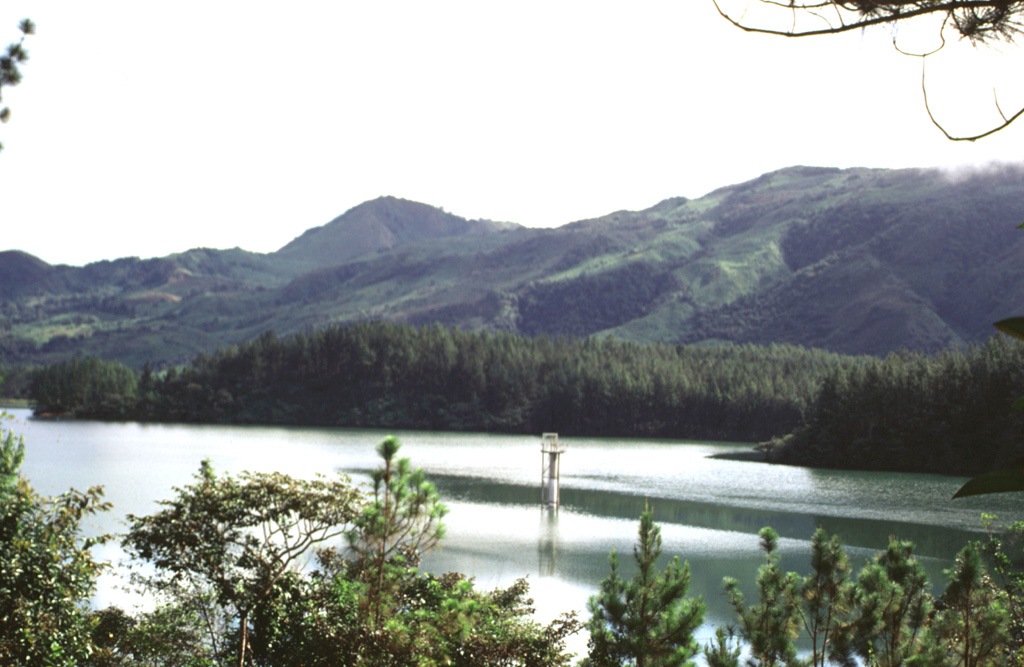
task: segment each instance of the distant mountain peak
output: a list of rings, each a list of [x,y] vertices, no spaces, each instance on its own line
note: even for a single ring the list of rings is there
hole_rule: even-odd
[[[482,220],[468,220],[433,206],[392,196],[382,196],[355,206],[326,224],[307,231],[273,254],[281,258],[304,261],[312,267],[324,268],[337,265],[355,257],[379,250],[390,249],[428,239],[494,233],[510,225]]]
[[[19,250],[8,250],[4,251],[0,251],[0,269],[7,271],[15,268],[22,269],[36,269],[45,270],[53,267],[43,260],[29,253]]]
[[[40,285],[53,271],[54,267],[37,257],[26,252],[18,250],[0,251],[0,294],[14,294]]]

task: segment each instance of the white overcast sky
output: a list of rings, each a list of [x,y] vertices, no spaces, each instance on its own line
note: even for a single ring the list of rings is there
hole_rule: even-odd
[[[107,2],[5,0],[0,6],[0,43],[16,40],[18,20],[30,16],[38,25],[21,86],[3,90],[13,118],[0,128],[0,249],[21,249],[52,263],[78,264],[126,256],[153,257],[202,246],[270,252],[367,199],[389,194],[438,206],[464,217],[512,221],[529,226],[554,226],[623,209],[643,209],[671,196],[695,197],[785,166],[949,167],[1024,160],[1024,124],[974,144],[948,142],[928,121],[920,94],[921,60],[895,53],[889,30],[796,40],[746,34],[724,23],[709,0],[604,2],[600,0],[297,2]],[[1005,108],[1024,102],[1021,52],[1013,46],[980,53],[954,44],[927,64],[934,108],[954,131],[970,132],[994,119],[993,86]]]

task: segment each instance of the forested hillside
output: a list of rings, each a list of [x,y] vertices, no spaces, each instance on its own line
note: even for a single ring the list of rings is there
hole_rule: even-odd
[[[0,364],[53,363],[81,354],[119,360],[133,367],[174,365],[272,330],[282,335],[365,321],[428,324],[530,335],[610,336],[636,342],[793,344],[845,353],[883,355],[902,348],[930,353],[986,339],[992,322],[1016,314],[1024,298],[1024,233],[1017,230],[1024,193],[1024,168],[1016,166],[952,177],[939,171],[792,167],[694,199],[674,197],[642,211],[622,211],[552,229],[527,229],[514,224],[465,219],[424,204],[386,197],[362,204],[272,253],[200,249],[156,259],[127,258],[80,267],[56,266],[21,252],[0,253]]]
[[[268,333],[246,343],[201,356],[182,370],[133,372],[121,363],[81,357],[42,368],[35,374],[30,392],[37,412],[96,418],[172,421],[294,424],[539,433],[552,430],[568,435],[670,437],[754,441],[789,432],[802,422],[826,374],[859,361],[854,358],[789,346],[696,346],[642,345],[608,339],[525,338],[505,333],[476,333],[444,328],[373,323],[330,328],[283,338]]]
[[[1009,466],[1024,456],[1024,415],[1013,405],[1024,393],[1024,343],[1000,336],[964,352],[954,351],[928,356],[906,352],[835,368],[826,378],[807,424],[791,435],[773,443],[769,461],[829,468],[888,470],[960,475],[972,475]]]

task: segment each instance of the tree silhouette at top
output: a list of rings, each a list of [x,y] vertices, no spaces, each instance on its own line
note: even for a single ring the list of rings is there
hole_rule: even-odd
[[[726,0],[712,0],[720,15],[736,27],[748,32],[789,37],[832,35],[873,27],[907,23],[917,19],[933,19],[938,39],[936,48],[922,53],[907,52],[894,45],[902,53],[924,59],[944,49],[948,36],[968,40],[975,46],[1002,41],[1013,44],[1024,28],[1024,0],[753,0],[747,3],[726,6]],[[964,135],[953,135],[937,120],[929,103],[927,87],[922,64],[922,90],[926,111],[931,121],[950,141],[975,141],[1003,130],[1024,114],[1024,106],[1013,111],[1004,111],[996,94],[994,104],[1001,120],[983,132]],[[751,19],[752,13],[760,18]]]
[[[18,26],[22,36],[17,42],[11,43],[0,57],[0,101],[2,101],[3,88],[17,86],[23,78],[19,67],[28,59],[28,54],[23,45],[25,37],[35,33],[35,24],[29,19],[23,19]],[[0,108],[0,122],[6,123],[10,118],[11,112],[9,107],[4,106]],[[0,151],[4,145],[0,143]]]

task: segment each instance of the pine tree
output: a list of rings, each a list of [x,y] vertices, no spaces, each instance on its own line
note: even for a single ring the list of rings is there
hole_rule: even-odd
[[[922,564],[913,557],[914,546],[912,542],[891,538],[888,548],[869,561],[858,575],[855,597],[859,615],[851,625],[851,645],[842,652],[853,650],[863,660],[884,667],[898,667],[911,659],[924,654],[931,643],[926,637],[928,621],[933,608],[928,579]]]
[[[619,575],[617,551],[613,550],[609,557],[611,573],[601,584],[600,593],[589,600],[588,607],[592,615],[588,628],[590,632],[589,655],[583,664],[592,667],[631,665],[638,667],[662,667],[690,665],[699,648],[693,634],[703,621],[705,606],[701,598],[686,598],[690,577],[689,565],[675,557],[663,571],[657,571],[656,562],[662,551],[660,528],[654,524],[651,510],[646,508],[640,519],[638,538],[633,550],[639,572],[630,580],[625,580]]]
[[[854,587],[850,577],[850,567],[848,558],[836,536],[829,537],[820,526],[811,539],[811,574],[804,578],[800,591],[803,602],[802,609],[803,624],[812,644],[812,659],[814,667],[824,667],[834,643],[842,631],[851,608]]]
[[[1002,595],[992,583],[982,562],[981,553],[970,543],[958,554],[953,568],[946,570],[948,584],[943,596],[944,607],[938,615],[934,624],[938,637],[946,644],[953,664],[964,667],[976,667],[997,662],[999,650],[1008,642],[1008,612]]]
[[[727,597],[737,613],[739,624],[738,633],[749,644],[750,656],[748,664],[764,667],[774,667],[796,664],[797,654],[794,642],[799,630],[801,578],[795,573],[787,573],[782,569],[777,552],[779,535],[772,528],[766,527],[760,530],[761,546],[765,553],[766,562],[759,568],[756,580],[758,603],[748,607],[735,579],[727,577],[724,581]]]
[[[349,546],[355,555],[351,575],[369,585],[370,593],[366,601],[369,615],[375,625],[382,623],[390,614],[389,607],[395,604],[390,595],[397,581],[418,565],[421,556],[438,544],[444,535],[445,527],[442,521],[448,510],[440,498],[434,485],[426,480],[422,469],[412,468],[408,458],[394,458],[402,444],[395,436],[388,436],[375,448],[384,465],[373,473],[373,496],[353,522],[353,528],[347,532]]]

